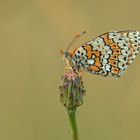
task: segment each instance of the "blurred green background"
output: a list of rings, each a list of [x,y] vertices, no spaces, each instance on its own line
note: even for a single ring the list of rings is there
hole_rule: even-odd
[[[75,47],[105,32],[113,30],[124,30],[131,29],[140,30],[140,0],[107,0],[103,1],[97,0],[29,0],[0,0],[0,140],[71,140],[71,136],[69,126],[69,121],[64,108],[59,101],[59,97],[58,88],[60,84],[60,78],[64,70],[64,62],[59,53],[60,48],[65,49],[77,32],[87,31],[87,34],[82,37],[74,46]],[[140,55],[138,55],[135,61],[127,70],[124,76],[119,79],[109,78],[105,78],[85,73],[84,78],[85,86],[87,90],[83,105],[78,109],[78,123],[80,140],[140,140],[140,93],[139,89],[140,77]]]

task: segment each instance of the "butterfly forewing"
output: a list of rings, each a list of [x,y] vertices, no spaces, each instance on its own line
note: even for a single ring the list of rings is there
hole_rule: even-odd
[[[113,76],[120,77],[126,69],[127,68],[129,64],[131,64],[138,53],[139,52],[140,44],[140,33],[136,31],[123,31],[115,32],[117,31],[113,31],[101,35],[94,39],[86,43],[77,49],[74,54],[72,58],[73,63],[74,61],[75,66],[78,65],[83,69],[93,74],[95,74],[105,76]]]

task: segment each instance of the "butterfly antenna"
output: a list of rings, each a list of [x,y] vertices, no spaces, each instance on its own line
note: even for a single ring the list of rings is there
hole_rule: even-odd
[[[73,44],[84,34],[87,32],[85,31],[84,31],[81,33],[76,35],[72,40],[68,46],[66,51],[68,51]]]

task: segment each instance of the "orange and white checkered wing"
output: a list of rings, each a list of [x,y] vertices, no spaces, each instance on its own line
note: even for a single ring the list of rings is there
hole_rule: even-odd
[[[113,76],[120,77],[124,72],[128,66],[129,65],[131,64],[138,53],[139,52],[140,44],[140,33],[136,31],[130,31],[132,30],[128,31],[120,31],[118,32],[114,31],[103,34],[92,40],[86,43],[77,49],[72,58],[72,60],[77,68],[78,65],[81,69],[83,69],[93,74],[95,74],[105,76]]]

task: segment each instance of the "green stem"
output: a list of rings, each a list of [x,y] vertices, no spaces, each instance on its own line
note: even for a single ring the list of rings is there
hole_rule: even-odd
[[[69,118],[72,131],[73,139],[74,140],[78,140],[78,132],[76,118],[76,111],[75,110],[71,111],[72,110],[67,110]]]

